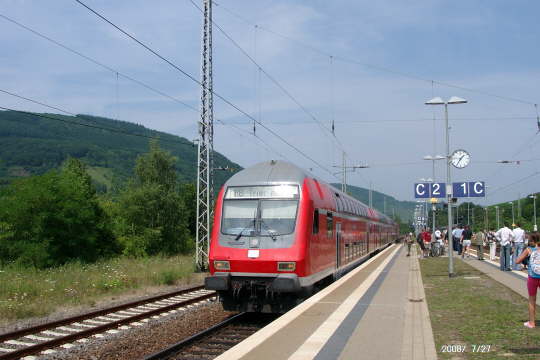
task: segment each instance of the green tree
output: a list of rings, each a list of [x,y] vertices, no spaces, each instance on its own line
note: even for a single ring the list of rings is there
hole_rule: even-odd
[[[195,238],[196,234],[196,221],[197,213],[196,215],[197,198],[196,185],[193,183],[186,183],[181,185],[180,190],[185,208],[185,212],[189,231],[191,238]]]
[[[122,193],[119,204],[123,220],[120,226],[120,240],[124,248],[124,254],[134,256],[154,255],[159,253],[170,254],[189,251],[191,246],[187,224],[187,215],[182,197],[179,192],[175,169],[176,159],[167,152],[161,150],[156,142],[150,142],[150,152],[138,157],[135,168],[135,176],[126,190]]]
[[[19,180],[10,185],[0,198],[0,218],[4,223],[0,240],[0,257],[3,262],[17,262],[38,267],[56,266],[74,260],[89,262],[117,253],[119,248],[110,229],[109,218],[100,206],[94,189],[82,163],[75,159],[68,159],[60,172],[52,171],[42,175]]]

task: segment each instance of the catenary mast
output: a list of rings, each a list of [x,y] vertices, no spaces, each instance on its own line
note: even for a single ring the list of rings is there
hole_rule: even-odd
[[[210,235],[212,217],[213,213],[212,206],[212,200],[214,191],[213,186],[213,101],[212,46],[212,0],[203,0],[203,8],[204,12],[202,40],[201,79],[201,116],[199,124],[197,179],[197,213],[196,236],[196,263],[198,270],[203,270],[207,268],[208,262]]]

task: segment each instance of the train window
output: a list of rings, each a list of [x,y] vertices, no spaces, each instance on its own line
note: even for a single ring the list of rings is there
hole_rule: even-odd
[[[333,217],[332,213],[328,213],[327,216],[327,235],[328,237],[332,237],[333,235]]]
[[[313,223],[313,234],[318,234],[319,230],[319,211],[317,208],[314,212]]]
[[[264,236],[283,235],[293,233],[295,225],[298,202],[295,200],[261,200],[260,207],[260,234]]]
[[[255,226],[257,213],[258,201],[256,200],[235,200],[233,201],[225,201],[224,204],[223,210],[222,231],[224,234],[235,235],[242,233],[242,235],[248,235],[255,231]]]

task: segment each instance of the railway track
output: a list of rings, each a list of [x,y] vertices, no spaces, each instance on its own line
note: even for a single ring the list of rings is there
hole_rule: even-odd
[[[240,313],[226,320],[203,331],[179,342],[161,351],[146,357],[145,360],[158,360],[171,359],[180,360],[213,359],[245,339],[277,318],[279,315],[272,314],[250,313]]]
[[[7,333],[0,335],[0,360],[17,359],[38,354],[50,354],[56,352],[55,348],[61,346],[64,350],[74,347],[77,342],[82,343],[87,342],[89,337],[105,337],[107,333],[111,334],[137,326],[141,326],[151,318],[176,312],[200,302],[216,297],[216,292],[205,290],[203,285],[194,287],[144,299],[52,322]]]

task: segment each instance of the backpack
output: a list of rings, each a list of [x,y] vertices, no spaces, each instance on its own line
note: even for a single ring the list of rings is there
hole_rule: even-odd
[[[540,276],[540,250],[536,247],[531,253],[530,257],[529,258],[529,266],[533,274]]]

